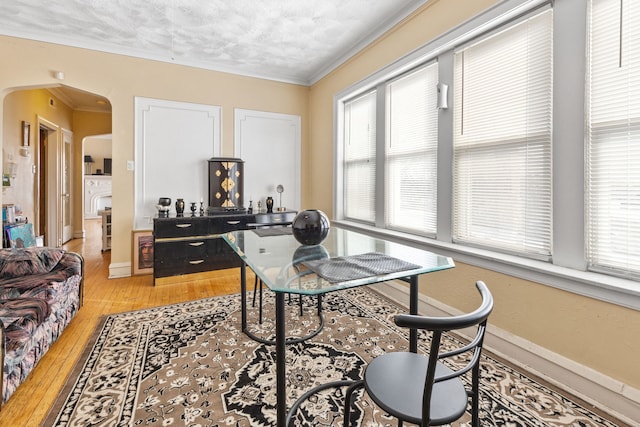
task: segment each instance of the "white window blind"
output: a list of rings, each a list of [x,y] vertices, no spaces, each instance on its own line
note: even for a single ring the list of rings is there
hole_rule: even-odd
[[[592,0],[590,14],[591,21],[589,62],[588,109],[587,176],[587,258],[591,269],[602,270],[623,276],[640,277],[640,2],[636,0]]]
[[[436,229],[438,114],[436,106],[436,86],[438,82],[438,67],[436,62],[391,82],[387,87],[386,130],[386,220],[388,228],[417,232],[422,234],[435,235]]]
[[[372,223],[375,219],[375,186],[376,164],[376,92],[372,91],[344,104],[344,158],[343,170],[344,190],[344,217]]]
[[[453,238],[458,242],[541,259],[549,259],[551,255],[551,148],[552,122],[552,9],[547,9],[456,51],[455,55],[454,116],[454,192]]]

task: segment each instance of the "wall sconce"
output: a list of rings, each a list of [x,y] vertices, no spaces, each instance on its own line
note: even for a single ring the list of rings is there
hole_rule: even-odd
[[[85,175],[91,175],[91,166],[94,161],[91,155],[86,155],[84,156],[85,172],[84,170]]]
[[[19,152],[22,157],[29,157],[30,135],[30,123],[22,120],[22,143],[19,149]]]
[[[447,109],[448,107],[448,85],[443,83],[438,83],[437,86],[437,108],[438,110]]]

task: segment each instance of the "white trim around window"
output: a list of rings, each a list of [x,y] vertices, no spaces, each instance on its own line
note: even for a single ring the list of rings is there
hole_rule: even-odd
[[[453,243],[452,238],[453,114],[451,110],[440,110],[438,118],[438,158],[437,233],[435,238],[384,228],[385,224],[377,220],[374,225],[345,220],[341,203],[341,168],[336,166],[334,223],[350,228],[435,251],[466,263],[630,308],[640,310],[640,288],[635,281],[587,270],[585,254],[585,99],[587,8],[588,0],[564,0],[553,3],[553,116],[551,164],[552,184],[552,237],[553,259],[549,262]],[[338,147],[342,141],[338,131],[342,128],[343,102],[369,90],[383,88],[385,83],[428,61],[437,60],[439,69],[439,81],[453,87],[453,49],[505,23],[518,19],[548,3],[544,1],[508,0],[499,3],[490,9],[368,77],[343,90],[334,97],[336,140],[334,158],[337,166],[342,160]],[[378,126],[385,120],[378,116]]]

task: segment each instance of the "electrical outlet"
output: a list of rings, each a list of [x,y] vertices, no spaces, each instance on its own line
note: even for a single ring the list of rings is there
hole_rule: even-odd
[[[132,160],[128,160],[127,163],[127,170],[129,171],[133,171],[135,168],[135,162]]]

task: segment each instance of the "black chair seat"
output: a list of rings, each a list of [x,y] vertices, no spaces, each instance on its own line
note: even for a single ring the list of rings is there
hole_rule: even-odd
[[[425,388],[425,381],[428,363],[428,358],[422,355],[408,352],[395,352],[382,355],[374,359],[367,367],[365,373],[365,387],[369,395],[380,408],[393,415],[414,424],[420,425],[422,421],[422,399]],[[458,378],[454,378],[434,384],[433,393],[431,401],[431,425],[438,425],[448,424],[458,419],[464,414],[467,404],[468,397],[462,381]],[[453,373],[453,371],[442,364],[437,362],[436,369],[436,378]]]

